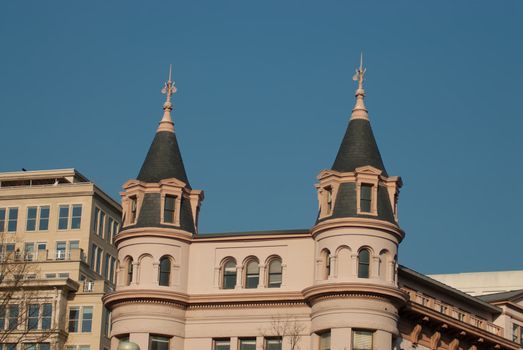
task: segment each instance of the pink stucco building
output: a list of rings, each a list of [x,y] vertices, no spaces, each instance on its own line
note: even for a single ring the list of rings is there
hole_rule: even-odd
[[[115,240],[118,250],[118,262],[116,291],[105,296],[104,303],[112,312],[111,349],[115,350],[122,339],[135,342],[144,350],[244,350],[265,349],[270,350],[459,349],[519,349],[523,323],[523,303],[516,302],[504,307],[470,296],[398,264],[397,248],[406,235],[399,226],[397,208],[401,178],[388,174],[373,134],[364,100],[363,80],[365,71],[360,67],[357,74],[356,102],[345,134],[332,167],[320,172],[317,177],[318,213],[315,224],[308,230],[207,234],[198,234],[198,218],[204,192],[192,188],[184,168],[171,117],[171,95],[176,91],[170,78],[165,87],[167,98],[157,132],[137,178],[126,182],[122,193],[123,227]]]

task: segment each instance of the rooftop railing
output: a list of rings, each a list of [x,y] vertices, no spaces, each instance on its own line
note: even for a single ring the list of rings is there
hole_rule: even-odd
[[[436,311],[460,321],[499,336],[503,336],[503,328],[495,324],[477,316],[435,298],[429,296],[417,291],[405,288],[401,288],[410,295],[410,301]]]

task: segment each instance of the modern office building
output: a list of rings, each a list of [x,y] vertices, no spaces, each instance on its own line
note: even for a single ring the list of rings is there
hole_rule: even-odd
[[[356,102],[345,134],[332,167],[319,173],[317,182],[318,216],[309,220],[315,223],[309,229],[211,234],[198,233],[198,219],[204,192],[192,188],[184,167],[171,116],[171,95],[176,91],[171,79],[166,83],[164,113],[146,158],[136,178],[125,183],[122,195],[123,225],[115,240],[118,250],[117,289],[103,298],[112,313],[111,349],[115,350],[121,340],[136,342],[143,350],[329,350],[447,349],[451,350],[520,349],[523,323],[522,299],[510,299],[514,310],[506,312],[503,305],[474,297],[398,264],[397,248],[406,235],[398,223],[398,203],[401,178],[388,174],[373,134],[364,100],[363,80],[365,71],[360,67],[357,73]]]
[[[74,169],[53,170],[0,173],[0,236],[2,241],[0,247],[0,294],[2,301],[0,308],[0,350],[88,350],[109,349],[109,313],[105,310],[101,299],[103,295],[113,289],[117,254],[113,241],[121,222],[121,206],[90,181]]]

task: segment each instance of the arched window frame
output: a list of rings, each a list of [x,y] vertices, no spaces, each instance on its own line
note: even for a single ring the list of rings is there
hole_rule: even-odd
[[[370,274],[371,262],[370,264],[372,253],[371,255],[371,250],[367,247],[362,247],[358,252],[358,278],[370,278]]]
[[[328,279],[331,273],[331,263],[330,259],[331,253],[329,249],[325,248],[321,251],[321,264],[322,262],[321,269],[322,279]]]
[[[158,268],[158,282],[160,286],[170,286],[171,284],[172,261],[172,257],[165,255],[160,258]]]
[[[281,257],[277,256],[273,256],[268,259],[266,264],[267,268],[267,288],[280,288],[283,282],[283,263]],[[279,270],[275,271],[271,269],[273,265],[278,263],[279,261],[280,266]]]
[[[235,259],[231,257],[227,257],[229,258],[224,259],[222,263],[221,270],[221,289],[234,289],[236,285],[237,281],[237,264]]]
[[[255,257],[248,257],[244,263],[244,278],[243,282],[244,288],[249,289],[253,289],[258,287],[260,275],[259,260]],[[251,265],[254,267],[254,271],[250,270]]]
[[[126,271],[125,276],[125,285],[128,286],[132,283],[133,276],[134,270],[133,272],[134,268],[133,262],[134,262],[132,257],[128,256],[125,260],[125,267]]]

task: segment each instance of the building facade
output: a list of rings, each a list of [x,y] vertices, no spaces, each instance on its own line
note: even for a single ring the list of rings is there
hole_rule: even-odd
[[[113,242],[121,222],[121,206],[90,181],[74,169],[0,173],[0,233],[2,240],[0,248],[0,294],[2,301],[0,308],[0,350],[88,350],[109,349],[109,315],[102,302],[102,296],[114,288],[117,252]]]
[[[406,235],[399,226],[397,208],[401,179],[387,173],[374,137],[364,99],[363,81],[365,71],[361,66],[357,71],[356,102],[345,134],[332,167],[319,173],[316,185],[319,209],[315,224],[309,229],[277,231],[212,234],[198,234],[198,219],[204,192],[192,188],[184,167],[171,116],[174,85],[170,78],[163,89],[167,95],[163,115],[148,153],[136,179],[125,182],[122,194],[123,228],[114,241],[118,249],[117,289],[103,298],[112,313],[111,349],[115,350],[121,341],[134,341],[144,350],[212,350],[271,350],[468,349],[518,349],[519,345],[506,333],[513,323],[500,307],[452,288],[398,264],[397,248]]]

